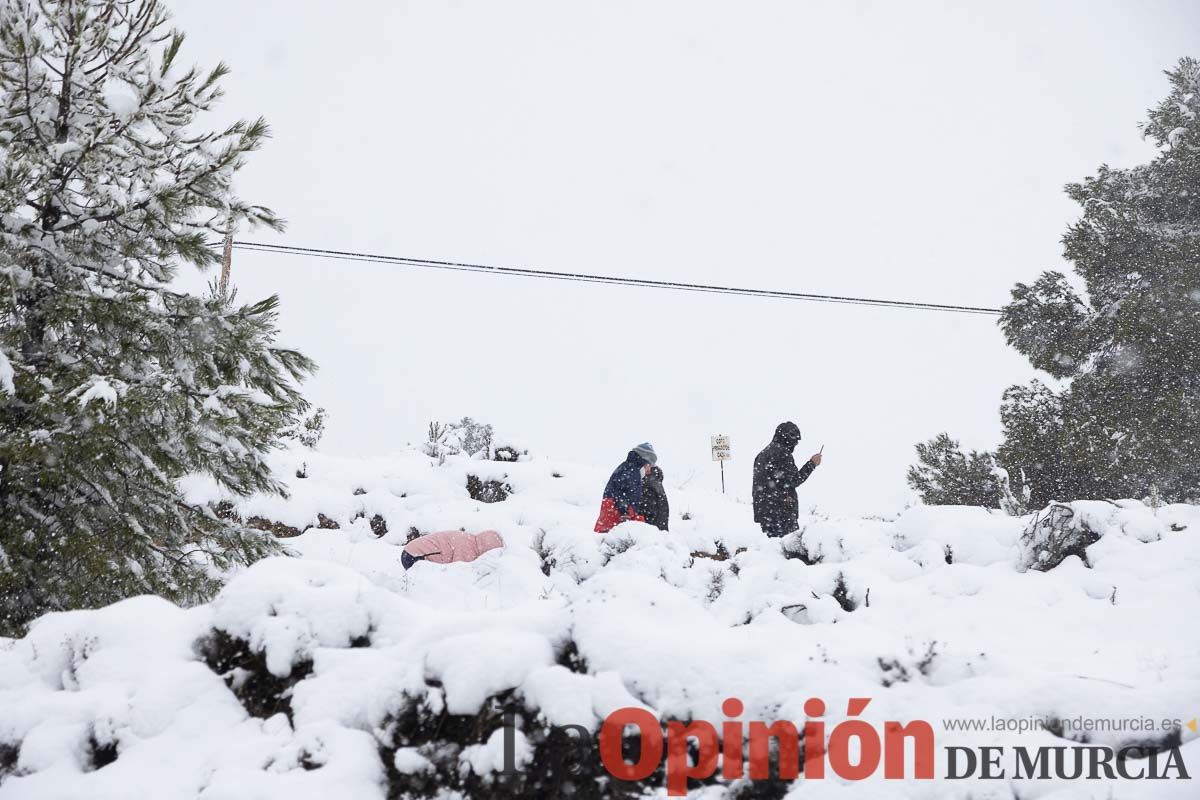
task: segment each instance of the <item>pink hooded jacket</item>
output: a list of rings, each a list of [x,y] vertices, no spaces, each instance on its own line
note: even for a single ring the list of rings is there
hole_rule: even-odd
[[[504,546],[503,538],[495,531],[489,530],[474,534],[453,530],[431,533],[421,536],[406,544],[403,549],[415,558],[423,558],[434,563],[472,562],[485,552]]]

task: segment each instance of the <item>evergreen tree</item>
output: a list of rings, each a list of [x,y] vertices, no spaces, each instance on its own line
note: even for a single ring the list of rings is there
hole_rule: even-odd
[[[1004,394],[1001,414],[1004,436],[995,458],[1010,475],[1024,475],[1023,491],[1037,507],[1056,499],[1135,497],[1194,500],[1200,496],[1200,61],[1183,58],[1169,74],[1171,92],[1150,114],[1141,131],[1160,149],[1154,161],[1128,170],[1101,166],[1095,176],[1067,187],[1068,196],[1081,205],[1082,216],[1063,236],[1064,256],[1073,263],[1084,293],[1080,293],[1062,272],[1046,272],[1032,284],[1017,284],[1000,324],[1009,342],[1035,366],[1068,384],[1057,392],[1036,379],[1029,386],[1011,386]],[[962,497],[961,487],[978,480],[979,466],[962,455],[952,457],[940,437],[917,448],[924,467],[910,469],[907,480],[928,504]]]
[[[1095,175],[1066,189],[1082,209],[1082,218],[1064,235],[1064,251],[1086,291],[1081,297],[1061,273],[1047,272],[1031,286],[1018,284],[1001,320],[1008,341],[1041,369],[1071,382],[1055,399],[1055,424],[1040,432],[1049,399],[1041,386],[1029,391],[1043,402],[1007,406],[1006,429],[1030,429],[1030,436],[1007,434],[1000,458],[1009,464],[1056,459],[1071,469],[1069,476],[1053,470],[1034,480],[1042,497],[1148,496],[1153,488],[1167,499],[1182,500],[1200,496],[1200,62],[1184,58],[1169,75],[1170,95],[1150,112],[1142,132],[1160,148],[1152,162],[1126,170],[1102,166]]]
[[[261,120],[210,132],[192,126],[220,98],[224,64],[206,72],[176,66],[183,36],[167,28],[168,13],[156,0],[9,0],[0,9],[0,633],[12,634],[44,611],[102,604],[147,591],[188,603],[209,596],[224,569],[278,551],[272,538],[184,503],[176,479],[202,472],[236,493],[282,491],[262,457],[307,407],[295,384],[314,368],[302,354],[275,346],[277,298],[239,306],[227,295],[195,296],[170,289],[179,264],[207,267],[219,259],[212,245],[230,220],[280,229],[283,224],[270,210],[240,202],[230,191],[234,174],[269,133]]]
[[[1062,396],[1035,379],[1027,386],[1011,386],[1004,392],[1000,413],[1003,430],[1003,440],[995,455],[998,463],[1019,471],[1024,475],[1023,487],[1029,491],[1031,505],[1042,507],[1055,499],[1095,497],[1090,474],[1077,468],[1078,462],[1069,449],[1064,432]]]
[[[1125,170],[1101,166],[1095,175],[1065,189],[1082,208],[1082,216],[1063,237],[1064,251],[1084,289],[1081,295],[1062,272],[1045,272],[1034,284],[1017,284],[1000,320],[1008,342],[1028,358],[1034,366],[1068,383],[1058,392],[1037,381],[1007,389],[1001,410],[1004,435],[996,460],[1012,475],[1024,474],[1031,504],[1044,505],[1054,499],[1157,496],[1169,501],[1195,500],[1200,494],[1200,62],[1185,57],[1167,74],[1172,89],[1166,99],[1150,111],[1142,131],[1160,150],[1150,163]],[[978,470],[968,460],[943,458],[941,471],[910,469],[909,482],[929,502],[940,502],[922,479],[929,473],[947,486],[972,481]]]
[[[919,464],[909,467],[908,484],[921,495],[922,502],[931,505],[977,505],[995,508],[1000,506],[1002,497],[1001,488],[994,471],[994,463],[990,454],[972,451],[968,454],[963,453],[958,442],[943,432],[928,442],[916,445]]]

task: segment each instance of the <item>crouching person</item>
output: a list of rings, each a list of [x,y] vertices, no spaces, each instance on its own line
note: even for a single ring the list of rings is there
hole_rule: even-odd
[[[486,552],[505,546],[500,534],[490,529],[474,534],[457,530],[436,532],[416,537],[408,542],[402,549],[401,560],[404,569],[409,569],[418,561],[426,560],[435,563],[444,564],[458,562],[472,562]]]
[[[657,455],[650,443],[642,443],[631,450],[624,461],[614,470],[604,489],[600,513],[594,528],[596,533],[606,533],[621,522],[629,520],[645,521],[637,511],[637,507],[641,499],[643,477],[657,460]]]
[[[644,518],[645,522],[663,531],[667,531],[669,526],[669,504],[663,484],[664,474],[660,467],[653,465],[643,480],[641,499],[637,507],[638,513]]]

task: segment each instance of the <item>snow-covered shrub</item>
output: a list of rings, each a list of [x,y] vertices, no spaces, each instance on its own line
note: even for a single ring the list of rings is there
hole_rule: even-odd
[[[1021,553],[1020,564],[1022,568],[1044,571],[1054,568],[1073,555],[1088,564],[1086,548],[1099,540],[1102,534],[1091,527],[1085,517],[1077,514],[1075,509],[1069,504],[1053,503],[1031,520],[1020,537],[1019,544]]]
[[[727,561],[734,556],[747,550],[747,548],[743,547],[737,548],[732,555],[723,541],[716,540],[712,551],[702,550],[695,550],[690,553],[692,559],[698,558],[721,562]]]
[[[847,586],[844,573],[838,572],[834,589],[832,596],[845,612],[854,612],[859,606],[859,601],[852,597]]]
[[[472,456],[482,452],[485,453],[489,452],[492,445],[493,435],[492,425],[478,422],[469,417],[464,417],[459,423],[451,424],[451,430],[456,434],[456,438],[463,452]]]
[[[17,765],[19,757],[19,745],[7,742],[0,742],[0,780],[13,772]]]
[[[709,574],[707,585],[706,597],[709,602],[715,602],[720,596],[724,590],[725,586],[725,571],[719,568],[711,568]]]
[[[632,536],[623,535],[621,536],[609,536],[605,538],[601,546],[601,551],[602,563],[606,564],[617,556],[636,546],[637,542]]]
[[[905,655],[892,657],[878,657],[877,662],[882,674],[881,683],[886,688],[898,683],[911,681],[916,675],[927,676],[932,672],[933,665],[938,653],[936,641],[930,641],[924,650],[914,649],[911,644],[907,647]]]
[[[441,423],[434,421],[429,423],[427,440],[422,447],[427,455],[444,460],[446,456],[464,454],[473,458],[482,453],[484,458],[490,457],[494,430],[490,424],[480,423],[470,417],[464,417],[458,422]]]
[[[242,519],[238,514],[233,504],[227,501],[223,501],[211,507],[214,514],[221,518],[237,520],[249,528],[269,533],[278,538],[291,538],[302,534],[302,529],[279,522],[267,519],[261,516],[253,515]]]
[[[616,781],[604,769],[592,739],[551,724],[543,713],[512,689],[488,697],[476,713],[451,713],[439,686],[430,683],[425,696],[404,695],[398,711],[388,717],[377,733],[386,774],[388,798],[444,798],[448,789],[464,796],[512,800],[533,797],[570,797],[579,800],[629,800],[644,796],[645,784]],[[505,770],[505,726],[511,726],[513,771]],[[622,746],[629,761],[635,760],[640,745],[636,736],[628,736]],[[652,780],[662,781],[661,767]]]
[[[1000,508],[1010,516],[1018,517],[1025,516],[1028,512],[1028,506],[1031,496],[1031,488],[1023,468],[1020,472],[1021,480],[1020,488],[1014,492],[1009,472],[998,464],[992,459],[993,474],[996,479],[1000,494]]]
[[[267,667],[265,651],[256,651],[244,640],[232,637],[224,631],[214,630],[210,636],[197,643],[197,651],[207,665],[223,679],[250,716],[266,719],[283,712],[291,721],[293,714],[290,700],[292,688],[312,672],[312,659],[306,658],[293,665],[288,675],[281,677],[274,674]]]
[[[494,450],[494,460],[502,462],[515,462],[519,460],[521,454],[513,448],[507,446],[499,447]]]
[[[516,462],[528,456],[528,450],[515,442],[496,436],[492,426],[469,417],[464,417],[457,422],[442,423],[435,421],[429,423],[426,442],[421,445],[425,454],[438,460],[441,465],[448,456],[464,455],[471,458],[504,462]]]
[[[588,559],[579,555],[576,542],[565,541],[560,537],[550,537],[545,529],[539,529],[532,539],[531,547],[540,559],[542,573],[546,578],[557,572],[567,575],[573,583],[578,584],[592,571],[588,565]]]
[[[1149,493],[1147,497],[1144,501],[1147,506],[1156,510],[1165,506],[1166,504],[1157,485],[1151,485]]]
[[[809,566],[819,563],[822,559],[820,553],[812,554],[803,540],[804,532],[803,529],[785,537],[782,543],[782,551],[785,558],[790,559],[798,559]]]
[[[513,441],[494,436],[492,443],[491,452],[490,456],[492,460],[503,462],[518,462],[523,458],[527,458],[529,453],[528,449]]]
[[[486,503],[493,503],[505,501],[513,489],[511,485],[497,479],[482,479],[475,475],[468,475],[466,479],[466,487],[469,495],[472,499]]]
[[[546,544],[546,533],[545,529],[540,529],[535,535],[531,544],[531,548],[537,553],[541,562],[541,570],[544,576],[549,577],[552,571],[557,565],[557,559],[551,548]]]
[[[587,661],[580,652],[577,644],[574,639],[570,638],[560,648],[556,656],[556,663],[573,673],[582,674],[587,674],[589,670]]]
[[[89,733],[86,745],[88,762],[91,769],[97,770],[115,762],[119,752],[117,739],[113,736],[111,731],[100,731],[97,725],[93,724]]]

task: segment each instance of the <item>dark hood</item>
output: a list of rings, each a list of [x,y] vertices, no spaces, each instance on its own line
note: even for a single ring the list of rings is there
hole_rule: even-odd
[[[801,434],[799,428],[794,422],[787,421],[782,423],[777,427],[773,438],[773,442],[789,449],[793,449],[797,446],[801,439]]]

